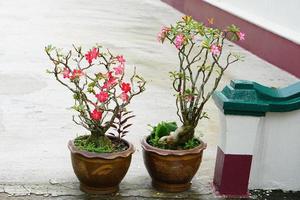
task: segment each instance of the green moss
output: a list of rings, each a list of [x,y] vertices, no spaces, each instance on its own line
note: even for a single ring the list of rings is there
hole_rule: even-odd
[[[98,146],[94,143],[93,143],[88,140],[89,136],[87,135],[83,135],[85,136],[80,136],[76,138],[75,137],[74,143],[76,147],[80,150],[91,152],[100,153],[109,153],[123,151],[127,149],[128,148],[126,144],[123,141],[119,142],[116,140],[110,140],[112,141],[112,145],[102,145]]]

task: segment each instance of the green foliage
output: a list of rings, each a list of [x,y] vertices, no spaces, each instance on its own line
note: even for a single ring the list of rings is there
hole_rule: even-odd
[[[191,149],[196,147],[200,145],[201,143],[198,139],[194,138],[193,138],[189,140],[184,144],[183,149]]]
[[[161,148],[164,148],[164,145],[159,143],[159,140],[161,137],[169,135],[172,131],[175,131],[178,127],[176,123],[177,122],[165,122],[163,121],[161,122],[155,126],[152,127],[152,129],[150,137],[148,142],[153,146]]]
[[[170,132],[175,131],[178,127],[176,123],[177,122],[160,122],[157,126],[153,127],[152,135],[153,134],[161,138],[162,137],[170,134]]]
[[[56,49],[56,48],[51,45],[47,45],[45,48],[46,53],[47,52],[50,52]]]
[[[244,61],[245,56],[243,55],[238,54],[236,53],[232,53],[232,56],[240,61]]]
[[[192,42],[195,38],[195,36],[199,36],[202,37],[201,40],[201,46],[208,49],[211,47],[211,44],[222,39],[223,38],[225,34],[230,33],[227,38],[228,39],[233,40],[237,40],[239,39],[237,35],[237,34],[240,30],[238,27],[232,24],[232,25],[227,26],[227,29],[223,30],[222,30],[218,28],[214,28],[210,26],[206,26],[204,23],[196,21],[192,17],[188,16],[184,16],[183,18],[174,25],[170,27],[171,30],[167,33],[170,41],[172,43],[174,42],[175,38],[178,34],[183,34],[185,39],[185,45]]]
[[[239,39],[237,34],[240,30],[238,27],[233,24],[227,27],[227,28],[229,32],[233,33],[230,39],[234,41],[234,40],[238,40]]]
[[[169,145],[165,144],[159,142],[160,138],[166,136],[170,135],[171,132],[175,131],[178,127],[176,123],[177,122],[165,122],[163,121],[161,122],[155,126],[152,127],[151,135],[150,136],[147,142],[152,146],[164,149],[171,149],[171,147]],[[200,145],[201,142],[197,139],[195,138],[191,138],[193,139],[188,140],[185,144],[175,147],[175,150],[186,149],[190,149],[194,148],[199,145]]]
[[[185,16],[179,21],[174,25],[170,27],[170,31],[167,34],[170,41],[172,43],[174,42],[175,38],[178,34],[183,34],[185,39],[185,45],[193,41],[195,36],[199,36],[203,37],[202,42],[202,46],[209,49],[211,45],[211,44],[215,39],[220,38],[222,37],[223,31],[218,28],[214,28],[207,26],[204,25],[204,24],[193,19],[189,16]],[[238,31],[237,27],[233,25],[231,25],[229,30],[233,32],[234,31]]]
[[[233,32],[239,32],[240,30],[238,27],[233,24],[231,25],[230,25],[227,27],[228,31]]]

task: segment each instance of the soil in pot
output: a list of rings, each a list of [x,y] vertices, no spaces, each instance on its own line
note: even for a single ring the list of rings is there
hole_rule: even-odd
[[[126,150],[122,151],[115,152],[109,153],[100,153],[84,151],[79,148],[74,144],[74,140],[70,140],[68,146],[69,150],[70,149],[73,168],[76,175],[80,182],[80,189],[84,192],[92,194],[108,194],[117,192],[119,189],[119,185],[122,180],[126,174],[130,165],[132,155],[134,151],[134,146],[125,140],[122,140],[122,143],[126,145]]]

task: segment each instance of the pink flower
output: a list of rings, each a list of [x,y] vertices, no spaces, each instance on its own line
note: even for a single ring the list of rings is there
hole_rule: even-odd
[[[85,57],[89,64],[91,64],[93,60],[94,59],[95,59],[100,55],[99,50],[98,48],[93,48],[92,50],[88,51],[85,55]]]
[[[102,91],[98,94],[96,94],[96,98],[100,101],[99,102],[103,103],[104,102],[108,99],[109,95],[107,92],[103,91]]]
[[[246,40],[245,39],[246,34],[242,32],[237,32],[237,36],[238,35],[240,41]]]
[[[132,90],[131,89],[130,83],[125,83],[124,81],[121,85],[121,90],[125,93],[126,93]]]
[[[65,67],[63,70],[63,78],[70,78],[70,69]]]
[[[218,56],[219,55],[221,51],[221,47],[214,44],[212,44],[210,48],[211,52],[212,52],[213,56]]]
[[[112,72],[109,72],[108,75],[108,82],[114,84],[116,82],[116,78],[112,75]]]
[[[108,80],[104,83],[103,88],[104,89],[108,89],[112,87],[112,86],[116,84],[116,79],[112,74],[112,72],[108,72],[106,75]]]
[[[121,98],[123,102],[128,102],[129,98],[128,94],[124,92],[122,92],[120,96],[120,98]]]
[[[90,113],[91,118],[95,121],[97,121],[101,120],[102,116],[102,112],[101,112],[96,109],[95,108],[91,114]]]
[[[120,62],[122,64],[124,64],[126,61],[124,57],[122,56],[124,55],[119,55],[116,57],[119,63]]]
[[[183,34],[180,34],[176,36],[175,41],[175,45],[178,50],[183,44],[185,39],[185,38]]]
[[[77,78],[79,78],[85,74],[81,71],[83,70],[79,70],[75,69],[72,71],[72,74],[70,78],[72,80],[73,80]]]
[[[162,27],[161,31],[157,34],[157,38],[158,42],[163,42],[165,38],[167,35],[167,34],[171,29],[167,27],[163,26],[165,27]]]
[[[124,71],[124,65],[120,64],[122,65],[120,65],[117,67],[113,68],[115,71],[115,75],[122,75]]]
[[[112,74],[112,71],[110,71],[104,75],[107,77],[105,78],[110,79],[114,78]]]

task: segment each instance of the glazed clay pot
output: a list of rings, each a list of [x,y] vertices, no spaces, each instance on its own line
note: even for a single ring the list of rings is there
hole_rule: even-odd
[[[125,151],[112,153],[96,153],[78,150],[75,146],[73,140],[68,142],[68,147],[71,152],[71,158],[74,171],[76,175],[80,182],[80,190],[87,193],[92,194],[108,194],[117,192],[119,189],[119,185],[122,180],[127,172],[131,162],[131,157],[134,152],[134,148],[132,144],[124,140],[123,141],[129,146]]]
[[[167,150],[154,147],[148,144],[147,138],[142,139],[143,156],[145,165],[152,179],[152,186],[158,190],[169,192],[181,192],[185,191],[189,189],[191,185],[191,181],[193,177],[196,173],[201,163],[202,159],[203,151],[206,147],[206,144],[202,143],[197,147],[192,149],[186,150]]]

